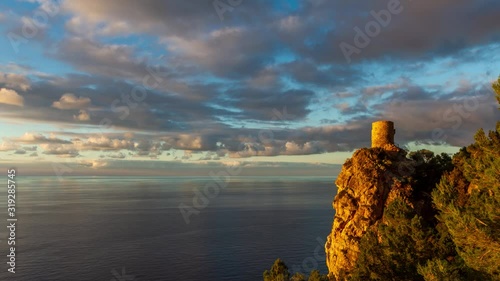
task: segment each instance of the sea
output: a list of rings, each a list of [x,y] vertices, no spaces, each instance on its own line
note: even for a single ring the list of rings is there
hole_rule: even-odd
[[[254,177],[248,176],[232,177],[223,184],[215,185],[212,177],[115,177],[65,176],[61,178],[40,176],[16,176],[15,273],[8,272],[10,249],[8,245],[7,199],[0,200],[0,231],[1,280],[41,281],[46,280],[76,281],[81,280],[125,281],[180,280],[248,281],[261,280],[264,270],[269,269],[277,258],[283,259],[291,272],[307,273],[314,269],[326,274],[324,243],[331,229],[334,213],[332,201],[336,192],[335,177]]]

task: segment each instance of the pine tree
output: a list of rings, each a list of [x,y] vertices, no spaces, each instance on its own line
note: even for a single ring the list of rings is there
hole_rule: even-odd
[[[437,208],[440,212],[438,217],[446,226],[456,246],[457,251],[466,266],[476,271],[486,274],[484,278],[494,280],[500,279],[500,139],[500,122],[498,122],[495,131],[490,131],[487,135],[482,128],[474,135],[475,142],[457,153],[453,160],[455,168],[452,172],[445,175],[433,193],[433,199]],[[500,79],[493,86],[500,104]]]
[[[288,268],[284,262],[280,259],[278,258],[274,263],[271,269],[267,270],[263,273],[263,277],[264,281],[288,281],[290,277],[290,274]]]

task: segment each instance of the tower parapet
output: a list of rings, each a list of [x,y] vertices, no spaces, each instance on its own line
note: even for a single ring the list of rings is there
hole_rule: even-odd
[[[394,124],[392,121],[388,121],[382,120],[384,121],[377,121],[372,123],[372,129],[371,136],[372,148],[378,147],[383,148],[387,145],[394,145],[394,137],[395,133]]]

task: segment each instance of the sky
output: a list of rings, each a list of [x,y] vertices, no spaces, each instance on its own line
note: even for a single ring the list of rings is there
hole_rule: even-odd
[[[331,0],[251,0],[105,0],[39,0],[0,2],[0,166],[20,169],[23,174],[70,175],[202,175],[232,167],[244,167],[242,175],[329,175],[357,149],[370,146],[371,122],[378,120],[393,120],[396,128],[395,144],[410,150],[426,148],[438,152],[452,153],[472,142],[477,128],[493,129],[500,116],[491,86],[500,74],[500,2],[495,0],[355,1]]]

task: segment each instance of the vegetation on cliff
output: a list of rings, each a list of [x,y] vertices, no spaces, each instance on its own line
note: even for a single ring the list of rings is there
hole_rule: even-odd
[[[302,274],[297,272],[293,275],[291,275],[285,263],[281,259],[277,259],[274,263],[270,270],[266,270],[263,274],[264,281],[328,281],[328,277],[325,275],[321,275],[318,270],[313,270],[310,274],[306,280],[306,276]]]
[[[457,280],[500,280],[500,121],[495,130],[485,133],[482,128],[477,132],[471,145],[463,148],[452,158],[445,154],[437,155],[427,149],[409,153],[396,147],[360,149],[345,163],[337,180],[338,192],[334,201],[336,212],[332,229],[325,246],[327,264],[329,271],[328,279],[317,272],[311,273],[309,279],[300,274],[291,275],[282,261],[278,259],[270,270],[264,273],[264,281],[289,280],[418,280],[426,281]],[[500,105],[500,78],[492,85]]]
[[[359,245],[359,256],[350,275],[337,275],[337,279],[364,280],[424,280],[418,271],[418,265],[436,257],[444,259],[455,254],[452,241],[440,222],[435,219],[436,210],[432,208],[431,190],[430,186],[436,186],[442,174],[452,169],[450,157],[445,154],[435,156],[432,152],[425,150],[409,153],[408,158],[415,160],[413,168],[401,179],[411,187],[411,193],[406,196],[399,195],[387,204],[380,219],[374,222],[360,240]]]
[[[413,179],[414,195],[426,197],[431,192],[432,215],[420,213],[402,200],[394,200],[385,210],[381,221],[370,228],[360,241],[361,251],[354,270],[346,279],[353,280],[423,280],[427,281],[450,280],[500,280],[500,122],[498,122],[495,131],[490,131],[487,135],[481,128],[475,135],[473,144],[463,148],[454,156],[450,166],[445,159],[430,160],[439,168],[429,177],[424,174],[429,170],[426,164],[419,167],[424,170],[415,172]],[[500,104],[500,79],[492,86],[497,94],[497,99]],[[444,172],[437,185],[432,182],[440,172]]]

